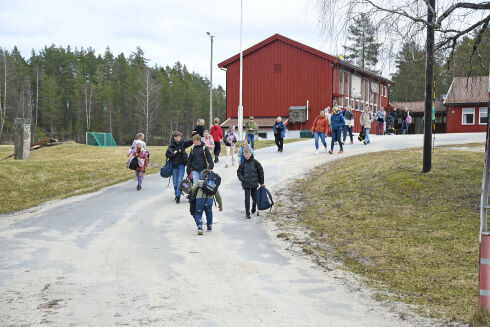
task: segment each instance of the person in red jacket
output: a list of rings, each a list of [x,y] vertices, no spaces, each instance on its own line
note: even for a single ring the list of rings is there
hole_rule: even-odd
[[[327,151],[327,146],[325,138],[325,134],[328,130],[329,129],[328,120],[325,116],[323,109],[315,119],[312,126],[311,131],[313,133],[315,140],[315,144],[316,150],[315,154],[319,154],[319,143],[318,141],[320,137],[322,142],[325,148],[325,151]]]
[[[223,138],[223,134],[222,129],[219,124],[219,118],[215,118],[214,121],[214,125],[210,128],[210,133],[213,139],[215,145],[214,149],[214,153],[215,157],[214,161],[216,164],[219,160],[219,156],[221,149],[221,141]]]

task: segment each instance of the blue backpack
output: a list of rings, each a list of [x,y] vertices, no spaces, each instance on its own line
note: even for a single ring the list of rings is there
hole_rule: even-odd
[[[172,176],[172,166],[171,161],[167,159],[167,160],[164,166],[162,167],[161,168],[160,173],[161,177],[166,178],[170,178],[168,177]]]
[[[257,193],[257,206],[258,210],[265,210],[269,209],[271,210],[274,203],[272,199],[271,193],[269,192],[265,186],[263,186],[258,188]]]

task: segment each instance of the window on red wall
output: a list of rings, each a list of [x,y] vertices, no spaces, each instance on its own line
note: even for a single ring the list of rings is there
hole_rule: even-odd
[[[464,125],[474,125],[475,121],[474,117],[475,115],[475,108],[462,108],[462,120],[461,124]]]
[[[487,124],[488,118],[488,107],[480,107],[479,110],[479,125],[483,125]]]

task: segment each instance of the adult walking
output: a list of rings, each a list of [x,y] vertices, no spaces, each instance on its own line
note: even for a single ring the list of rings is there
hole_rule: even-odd
[[[192,132],[192,135],[196,135],[196,134],[201,136],[202,137],[204,136],[204,132],[205,128],[204,129],[205,121],[204,119],[199,119],[197,120],[197,124],[196,126]]]
[[[237,141],[237,140],[234,134],[235,128],[235,126],[231,126],[233,127],[229,128],[223,141],[226,147],[226,154],[225,167],[226,169],[229,165],[230,161],[230,157],[231,157],[231,161],[233,166],[235,163],[235,155],[234,157],[235,145]]]
[[[364,112],[361,115],[360,119],[360,123],[365,132],[365,138],[363,142],[365,145],[370,143],[369,133],[373,119],[373,116],[368,105],[364,108]]]
[[[283,122],[282,121],[282,117],[278,116],[280,117],[277,117],[275,122],[273,126],[274,135],[275,139],[275,144],[276,144],[278,148],[278,152],[283,152],[283,141],[285,136],[286,128]]]
[[[402,114],[402,134],[408,134],[408,130],[410,122],[411,122],[411,117],[408,108],[404,108],[404,110]],[[408,122],[407,120],[408,118]]]
[[[187,164],[188,156],[185,149],[193,144],[193,140],[182,140],[182,133],[178,131],[174,131],[172,134],[171,144],[167,147],[166,156],[170,161],[172,165],[172,177],[174,189],[175,199],[175,203],[180,203],[180,199],[181,195],[180,185],[183,179],[185,171],[185,167]]]
[[[201,174],[204,169],[214,169],[214,163],[211,154],[202,141],[200,136],[201,135],[197,134],[192,137],[193,147],[189,154],[187,166],[187,174],[192,176],[193,183],[201,179]]]
[[[324,111],[320,111],[319,115],[317,116],[313,122],[312,129],[311,127],[311,132],[313,133],[315,141],[315,146],[316,150],[315,154],[319,154],[319,144],[318,142],[319,138],[320,138],[325,148],[325,151],[327,151],[327,145],[325,139],[325,134],[328,130],[329,126],[327,118],[325,117],[325,113]]]
[[[377,111],[374,117],[374,119],[376,122],[376,134],[379,135],[384,135],[384,125],[386,117],[386,114],[383,107],[381,107],[379,111]]]
[[[219,124],[220,121],[218,117],[214,119],[214,124],[211,128],[210,130],[210,134],[211,134],[215,145],[214,150],[214,154],[215,158],[214,161],[215,163],[219,162],[219,155],[221,151],[221,142],[223,138],[223,132],[221,127]]]
[[[339,155],[343,153],[343,147],[341,139],[341,135],[344,124],[345,126],[345,121],[344,117],[340,111],[339,107],[335,106],[333,109],[333,112],[331,116],[331,126],[330,124],[332,131],[331,148],[329,151],[330,154],[333,154],[333,151],[336,140],[337,141],[340,147]]]
[[[353,115],[351,106],[348,106],[344,112],[343,111],[344,116],[345,124],[343,128],[343,144],[345,144],[346,136],[347,138],[347,133],[349,133],[350,139],[350,144],[353,144],[353,136],[352,129],[354,125],[354,115]]]
[[[254,149],[254,144],[255,134],[256,134],[258,130],[258,126],[256,122],[255,121],[253,116],[250,116],[248,121],[245,127],[247,131],[247,143],[250,144],[251,148]]]

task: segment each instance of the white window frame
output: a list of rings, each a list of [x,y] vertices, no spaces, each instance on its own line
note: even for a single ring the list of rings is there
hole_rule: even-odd
[[[482,110],[486,112],[486,116],[488,120],[488,107],[480,107],[479,110],[479,119],[478,124],[480,125],[484,125],[488,124],[486,122],[482,123],[481,120],[482,116],[481,113],[482,115]]]
[[[466,108],[462,108],[462,114],[461,125],[466,125],[468,126],[475,125],[475,109],[474,107],[472,108],[468,107]],[[470,112],[473,116],[473,123],[465,123],[464,120],[464,116],[465,114],[470,114]],[[465,112],[466,109],[466,113]]]

